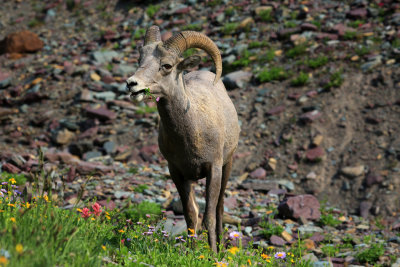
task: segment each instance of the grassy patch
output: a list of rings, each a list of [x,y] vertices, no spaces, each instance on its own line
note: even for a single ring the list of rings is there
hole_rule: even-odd
[[[234,22],[232,23],[226,23],[223,28],[222,30],[225,35],[228,35],[234,33],[237,29],[239,25],[239,23]]]
[[[133,39],[138,40],[138,39],[142,39],[144,36],[146,32],[146,30],[142,28],[140,28],[136,30],[133,36]]]
[[[348,26],[353,28],[357,28],[366,23],[365,22],[364,20],[354,20],[356,21],[352,21],[348,23]]]
[[[400,48],[400,38],[395,38],[392,42],[392,47],[395,48]]]
[[[265,63],[273,61],[275,57],[275,50],[273,49],[268,50],[266,53],[262,54],[259,58],[258,56],[258,62],[261,63]]]
[[[319,21],[313,20],[315,21],[313,21],[310,23],[316,26],[317,26],[318,30],[322,29],[321,28],[321,22]]]
[[[197,49],[195,48],[189,48],[191,49],[187,49],[183,54],[184,59],[185,58],[193,55],[197,53]]]
[[[190,24],[185,26],[184,27],[183,25],[182,30],[195,31],[201,31],[202,29],[202,25],[200,24]]]
[[[286,56],[289,58],[294,58],[302,55],[305,54],[308,46],[306,43],[302,43],[304,44],[300,44],[290,49],[286,52]]]
[[[297,25],[295,22],[291,21],[286,21],[284,24],[285,28],[295,28]]]
[[[357,38],[357,32],[355,31],[346,31],[344,35],[343,34],[343,39],[346,40],[353,40]]]
[[[268,222],[269,221],[264,221],[260,223],[260,225],[263,229],[262,228],[261,232],[268,240],[272,235],[275,235],[280,236],[284,230],[284,229],[281,225]]]
[[[226,8],[224,12],[226,16],[232,16],[234,13],[235,8],[231,6],[227,8]]]
[[[316,69],[327,64],[328,62],[328,57],[324,56],[318,56],[317,58],[311,59],[306,60],[306,65],[311,68],[314,69]]]
[[[330,80],[324,87],[325,89],[329,89],[333,87],[337,87],[336,88],[341,86],[344,80],[342,76],[342,70],[338,70],[340,71],[335,72],[330,76]]]
[[[262,70],[257,76],[261,83],[262,82],[269,82],[275,80],[283,80],[287,78],[288,77],[288,73],[281,67],[270,67],[272,68],[264,69]]]
[[[152,5],[150,4],[146,10],[146,14],[150,17],[148,18],[153,18],[153,17],[155,14],[156,13],[159,11],[160,7],[159,5]]]
[[[291,85],[294,86],[303,86],[308,83],[309,78],[308,74],[301,72],[300,73],[300,74],[295,78],[291,81]]]
[[[21,174],[13,174],[5,172],[1,172],[3,173],[0,173],[0,180],[7,181],[12,178],[14,179],[16,183],[14,184],[19,185],[24,185],[26,183],[27,179],[27,177],[25,175]]]
[[[263,41],[261,42],[257,41],[253,41],[249,43],[248,48],[251,49],[264,47],[268,47],[268,45],[269,45],[267,41]]]
[[[139,186],[135,187],[134,191],[139,193],[143,193],[144,190],[148,189],[148,186],[145,184],[140,184],[142,185],[137,185]]]
[[[373,263],[379,260],[379,257],[383,255],[385,250],[382,244],[372,244],[370,248],[365,249],[357,253],[355,257],[360,263]]]
[[[247,49],[245,49],[242,54],[240,58],[232,63],[232,65],[234,68],[243,67],[247,67],[251,62],[250,58],[251,54]]]
[[[357,46],[355,49],[356,54],[359,56],[363,56],[368,54],[372,51],[371,50],[369,47],[365,46]]]
[[[273,21],[272,9],[268,9],[261,11],[259,14],[260,19],[265,22],[269,22]]]
[[[207,4],[209,6],[213,7],[221,4],[222,2],[222,0],[210,0],[212,1],[208,1]]]

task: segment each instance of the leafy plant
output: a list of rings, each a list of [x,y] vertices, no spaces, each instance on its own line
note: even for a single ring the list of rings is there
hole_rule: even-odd
[[[213,7],[221,4],[222,2],[222,0],[210,0],[212,1],[208,1],[207,4],[209,6]]]
[[[234,13],[234,9],[235,11],[234,7],[230,6],[231,7],[226,8],[224,12],[226,16],[232,16]]]
[[[146,184],[142,184],[140,185],[139,185],[133,190],[138,193],[143,193],[144,190],[149,188],[148,187]]]
[[[182,30],[195,31],[201,31],[202,29],[202,25],[200,24],[191,24],[187,25],[183,27],[182,26]]]
[[[135,40],[140,39],[143,37],[146,31],[145,29],[139,28],[141,29],[137,29],[134,34],[133,37]]]
[[[354,28],[356,28],[361,27],[359,26],[365,24],[365,21],[363,20],[354,20],[356,21],[352,21],[348,23],[348,26]]]
[[[295,22],[291,21],[286,21],[284,24],[285,28],[293,28],[297,26],[297,24]]]
[[[284,229],[281,225],[268,222],[269,221],[264,220],[264,221],[260,223],[260,225],[263,229],[262,228],[261,232],[268,240],[272,235],[275,235],[280,236],[284,230]]]
[[[379,260],[379,257],[383,255],[385,250],[382,244],[378,244],[374,243],[376,244],[372,244],[370,248],[365,249],[359,252],[355,255],[355,258],[361,263],[373,263]]]
[[[320,222],[322,225],[326,225],[334,227],[339,226],[337,225],[341,224],[341,221],[340,221],[334,217],[331,213],[326,213],[328,214],[321,214]]]
[[[330,80],[324,87],[325,89],[329,89],[333,87],[340,87],[342,84],[344,80],[342,76],[342,70],[338,70],[340,71],[335,72],[330,76]]]
[[[336,254],[340,252],[339,247],[338,247],[332,244],[328,244],[324,246],[321,249],[323,253],[324,254],[328,257],[332,257],[336,255]]]
[[[301,72],[300,72],[299,76],[295,78],[291,81],[291,85],[294,86],[305,86],[303,85],[307,84],[309,78],[308,74]]]
[[[318,56],[317,58],[311,59],[306,60],[306,65],[311,68],[316,69],[322,66],[323,66],[328,63],[328,57],[324,56]]]
[[[265,9],[267,10],[262,10],[259,14],[260,17],[262,21],[267,22],[271,22],[273,19],[272,13],[272,9]]]
[[[346,31],[344,35],[343,34],[343,39],[346,40],[354,40],[357,36],[357,32],[355,31]]]
[[[26,183],[27,179],[27,177],[25,175],[21,174],[13,174],[5,172],[2,172],[0,175],[0,180],[1,182],[5,182],[12,178],[15,179],[16,183],[16,185],[24,185]]]
[[[260,63],[264,63],[273,61],[275,57],[275,51],[274,49],[270,49],[268,50],[267,51],[267,52],[263,54],[259,57],[258,56],[258,60]]]
[[[251,49],[263,47],[267,47],[269,45],[267,41],[263,41],[261,42],[257,41],[253,41],[249,43],[248,48]]]
[[[257,76],[261,83],[262,82],[269,82],[275,80],[283,80],[287,78],[288,77],[288,73],[281,67],[270,67],[272,68],[264,69],[262,70]]]
[[[157,216],[161,214],[161,208],[159,204],[152,202],[144,201],[138,204],[130,204],[126,209],[125,207],[124,214],[128,220],[129,219],[130,219],[135,222],[140,220],[146,218],[146,214],[152,215],[156,215]]]
[[[251,54],[246,48],[243,52],[241,58],[237,60],[232,63],[232,65],[234,68],[239,67],[246,67],[250,64],[251,60],[250,59]]]
[[[234,33],[237,29],[239,25],[239,23],[233,22],[231,23],[226,23],[223,28],[222,30],[224,34],[228,35]]]
[[[156,13],[159,11],[160,7],[159,5],[154,5],[150,4],[146,10],[146,14],[150,17],[148,18],[153,18],[153,17],[155,14]]]
[[[294,58],[299,56],[305,54],[308,46],[307,43],[302,43],[304,44],[300,44],[290,49],[286,52],[286,56],[290,58]]]

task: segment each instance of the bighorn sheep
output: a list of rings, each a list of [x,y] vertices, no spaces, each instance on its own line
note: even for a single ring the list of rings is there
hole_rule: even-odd
[[[158,138],[160,151],[167,160],[171,177],[180,195],[187,227],[196,230],[199,210],[192,186],[194,182],[206,176],[206,207],[203,221],[203,225],[208,231],[208,241],[213,251],[217,251],[217,244],[223,232],[222,224],[224,207],[224,193],[231,171],[233,154],[237,147],[240,130],[236,111],[220,78],[222,71],[222,64],[220,52],[214,42],[202,33],[191,31],[183,31],[162,42],[158,26],[152,26],[146,31],[144,45],[140,50],[140,58],[139,67],[133,76],[127,79],[127,89],[132,100],[140,101],[144,99],[147,90],[157,98],[157,105],[160,117],[159,132]],[[212,58],[216,67],[216,75],[207,71],[193,71],[183,76],[183,71],[195,67],[200,61],[200,56],[181,57],[182,53],[189,48],[200,48],[206,51]]]

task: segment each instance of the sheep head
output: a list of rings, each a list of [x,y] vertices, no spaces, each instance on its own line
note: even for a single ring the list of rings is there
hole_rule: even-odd
[[[179,77],[183,70],[189,69],[194,67],[200,63],[200,56],[192,56],[185,58],[181,57],[182,53],[190,48],[199,48],[205,50],[212,58],[216,67],[216,75],[214,81],[214,85],[219,81],[222,71],[222,62],[219,50],[212,40],[203,34],[192,31],[183,31],[171,37],[163,43],[161,39],[159,28],[156,26],[152,26],[147,31],[145,37],[144,46],[140,48],[140,52],[139,67],[134,75],[127,80],[127,88],[131,94],[131,99],[137,101],[143,100],[147,87],[150,93],[156,97],[164,97],[171,94],[170,90],[174,89]]]

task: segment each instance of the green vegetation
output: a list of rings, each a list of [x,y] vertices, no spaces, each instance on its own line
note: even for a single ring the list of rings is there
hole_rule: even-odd
[[[148,18],[153,18],[154,15],[159,11],[160,7],[159,5],[154,5],[150,4],[146,10],[146,14],[150,17]]]
[[[142,39],[144,37],[146,30],[142,28],[140,28],[136,30],[133,36],[133,39],[138,40],[138,39]]]
[[[288,73],[281,67],[270,67],[272,68],[263,69],[257,76],[261,83],[262,82],[269,82],[275,80],[283,80],[287,78],[288,77]]]
[[[335,72],[330,76],[330,80],[324,87],[325,89],[329,89],[333,87],[337,87],[336,88],[341,86],[344,80],[342,76],[342,70],[338,70],[340,71]]]
[[[226,35],[228,35],[234,33],[237,29],[239,25],[239,23],[234,22],[232,23],[226,23],[222,29],[222,32]]]
[[[231,6],[227,8],[226,8],[224,12],[226,16],[232,16],[234,13],[235,8]]]
[[[305,62],[307,66],[313,69],[316,69],[322,66],[323,66],[328,63],[328,57],[324,56],[318,56],[317,58],[305,60],[307,61]]]
[[[353,40],[357,38],[357,32],[355,31],[346,31],[343,37],[344,40]]]
[[[212,1],[208,1],[207,4],[207,5],[212,7],[220,5],[222,2],[222,0],[210,0]]]
[[[161,208],[159,204],[152,202],[142,201],[144,202],[142,202],[138,204],[128,204],[128,205],[123,211],[123,215],[124,215],[126,219],[130,219],[133,221],[138,221],[142,219],[143,220],[148,217],[153,218],[154,219],[161,215]]]
[[[340,221],[334,217],[332,213],[328,212],[326,212],[321,215],[320,222],[323,225],[327,225],[333,227],[335,227],[342,223]]]
[[[324,255],[328,257],[332,257],[336,255],[340,251],[339,247],[336,246],[332,244],[327,244],[325,245],[321,248],[321,249]]]
[[[148,187],[146,184],[140,184],[142,185],[137,185],[139,186],[135,187],[134,191],[138,193],[143,193],[144,190],[149,188]]]
[[[266,22],[270,22],[273,21],[272,9],[268,9],[261,11],[259,14],[260,17],[262,21]]]
[[[305,54],[308,47],[308,44],[306,43],[302,43],[304,44],[300,44],[290,49],[286,52],[286,56],[289,58],[294,58],[302,55]]]
[[[354,28],[356,28],[361,27],[359,26],[365,24],[365,21],[363,20],[354,20],[356,21],[352,21],[348,23],[348,26]]]
[[[253,41],[249,43],[248,48],[251,49],[257,48],[266,47],[269,45],[267,41],[263,41],[261,42],[257,41]]]
[[[297,24],[295,22],[291,21],[286,21],[284,24],[285,28],[293,28],[297,26]]]
[[[136,114],[142,115],[144,114],[153,113],[157,112],[157,106],[152,106],[152,107],[145,105],[147,106],[140,107],[137,111],[136,109]]]
[[[382,244],[372,244],[370,248],[365,249],[357,253],[355,257],[360,263],[373,263],[379,260],[379,257],[383,255],[384,253],[384,248]]]
[[[195,31],[201,31],[203,29],[201,24],[190,24],[185,26],[184,27],[183,25],[182,30]]]
[[[369,54],[371,50],[369,47],[365,46],[357,46],[355,49],[356,54],[359,56],[363,56]]]
[[[265,63],[273,61],[275,57],[275,50],[273,49],[269,49],[271,50],[267,50],[267,52],[263,54],[259,57],[258,58],[258,62],[261,63]]]
[[[264,220],[264,221],[260,223],[260,226],[264,229],[260,232],[268,239],[273,235],[275,235],[280,236],[284,230],[284,229],[281,225],[272,223],[267,222],[269,221]]]
[[[26,183],[27,179],[27,177],[25,175],[21,174],[13,174],[5,172],[1,172],[3,173],[0,173],[0,180],[8,181],[8,180],[12,178],[16,181],[16,185],[24,185]]]
[[[309,77],[309,75],[305,73],[301,72],[300,73],[297,78],[295,78],[291,81],[291,85],[294,86],[303,86],[308,83]]]
[[[318,30],[322,29],[321,28],[321,22],[319,21],[315,21],[315,20],[311,22],[313,25],[317,26]]]
[[[43,21],[40,20],[36,18],[32,19],[30,22],[29,20],[28,27],[33,28],[43,24]]]
[[[240,58],[232,63],[232,66],[235,68],[242,67],[246,67],[251,63],[250,56],[252,56],[250,52],[246,49],[245,49],[242,54]]]
[[[191,48],[187,50],[183,53],[183,57],[185,58],[193,55],[197,53],[197,49],[195,48]]]
[[[395,38],[392,42],[392,47],[395,48],[400,48],[400,38]]]

